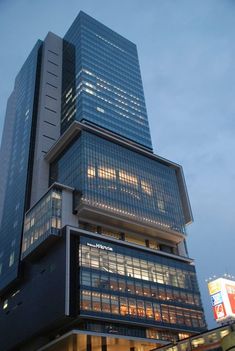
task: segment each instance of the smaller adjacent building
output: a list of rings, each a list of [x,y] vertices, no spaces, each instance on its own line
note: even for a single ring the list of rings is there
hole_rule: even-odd
[[[176,343],[172,343],[162,347],[153,349],[152,351],[187,351],[191,350],[198,351],[230,351],[235,350],[235,323],[229,324],[225,326],[219,327],[192,337],[183,340]],[[61,349],[53,349],[59,351]],[[53,350],[48,348],[48,351]]]
[[[235,319],[235,281],[230,279],[224,278],[219,278],[208,282],[208,287],[212,305],[215,321],[223,324]]]

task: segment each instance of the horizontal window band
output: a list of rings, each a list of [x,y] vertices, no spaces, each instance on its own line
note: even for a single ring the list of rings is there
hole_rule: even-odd
[[[46,95],[46,96],[52,99],[57,101],[57,98],[51,96],[47,94]]]
[[[58,56],[59,56],[59,54],[49,49],[48,48],[48,52],[50,52],[55,55]]]
[[[58,67],[58,64],[53,62],[54,61],[48,60],[48,62]]]
[[[48,82],[46,82],[46,84],[56,89],[58,89],[58,87]]]
[[[46,135],[42,135],[45,137],[51,140],[55,141],[56,139],[53,138]]]
[[[48,121],[44,120],[45,124],[46,123],[50,125],[55,126],[57,125]]]
[[[49,71],[46,72],[56,77],[57,77],[59,76]]]
[[[58,112],[56,111],[51,109],[45,106],[45,109],[51,112],[56,113]]]

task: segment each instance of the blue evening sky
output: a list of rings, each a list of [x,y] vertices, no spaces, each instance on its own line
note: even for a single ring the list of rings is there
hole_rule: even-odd
[[[12,90],[15,77],[38,38],[43,39],[49,30],[63,36],[80,10],[84,11],[111,28],[137,44],[154,149],[160,155],[183,165],[195,221],[188,229],[188,248],[191,257],[195,258],[200,285],[209,328],[214,326],[205,280],[214,275],[218,276],[224,273],[235,274],[234,246],[235,224],[235,169],[234,165],[235,135],[235,0],[129,0],[122,1],[100,0],[0,0],[0,136],[2,131],[7,98]]]

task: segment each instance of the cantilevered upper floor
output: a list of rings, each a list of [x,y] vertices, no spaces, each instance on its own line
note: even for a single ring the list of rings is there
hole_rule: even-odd
[[[80,221],[88,221],[103,224],[117,226],[122,230],[128,230],[161,237],[176,242],[182,241],[185,233],[185,225],[192,221],[192,215],[182,170],[180,166],[142,149],[104,130],[92,127],[75,121],[49,151],[45,156],[46,161],[50,164],[50,183],[58,182],[75,188],[76,194],[74,201],[74,210],[77,214]]]

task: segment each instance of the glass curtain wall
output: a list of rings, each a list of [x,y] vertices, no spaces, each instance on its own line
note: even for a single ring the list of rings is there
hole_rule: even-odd
[[[80,13],[64,37],[64,48],[65,68],[63,76],[62,117],[62,133],[66,130],[73,120],[85,121],[109,130],[117,134],[134,141],[152,150],[152,147],[142,83],[137,52],[136,45],[131,42],[84,13]],[[74,74],[73,78],[70,73]]]
[[[68,185],[77,189],[82,193],[81,203],[113,213],[115,215],[129,218],[134,221],[140,221],[145,224],[154,225],[166,230],[170,229],[181,233],[185,233],[185,221],[175,169],[109,141],[88,132],[82,132],[80,137],[51,165],[51,184],[56,181]]]
[[[170,259],[142,253],[129,248],[125,248],[114,245],[99,243],[93,239],[89,239],[81,238],[79,254],[80,276],[80,289],[81,313],[109,315],[115,319],[125,318],[134,321],[135,319],[142,320],[149,324],[158,323],[162,325],[174,325],[186,330],[192,330],[199,331],[204,330],[205,324],[196,276],[194,267],[184,263]]]

